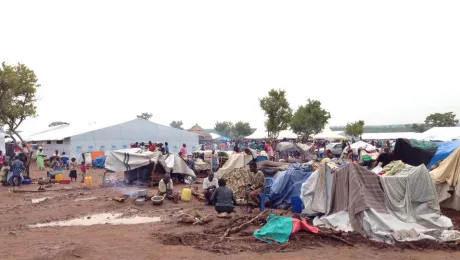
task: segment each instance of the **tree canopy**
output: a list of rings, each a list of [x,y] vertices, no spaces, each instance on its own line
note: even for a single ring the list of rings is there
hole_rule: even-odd
[[[0,125],[6,125],[13,139],[15,134],[23,143],[22,137],[18,133],[17,129],[21,125],[23,121],[30,117],[35,117],[37,113],[35,104],[37,99],[37,88],[40,87],[38,80],[33,70],[24,65],[19,63],[15,66],[9,65],[3,62],[0,71]]]
[[[137,118],[148,120],[153,116],[151,113],[145,112],[139,115],[137,115]]]
[[[424,124],[414,124],[416,123],[412,124],[411,128],[414,132],[421,133],[422,133],[428,130],[429,128]]]
[[[456,118],[456,114],[455,115],[453,112],[449,112],[445,113],[437,113],[431,114],[425,118],[425,125],[428,127],[447,127],[456,126],[459,122],[458,118],[457,120]]]
[[[234,126],[233,123],[229,121],[225,121],[221,122],[217,121],[215,124],[214,128],[217,133],[222,136],[229,137],[233,136],[232,135],[233,129]]]
[[[365,122],[362,120],[357,121],[352,123],[347,123],[345,130],[345,133],[348,135],[361,138],[362,133],[363,134]]]
[[[171,127],[178,129],[183,130],[183,126],[182,128],[183,123],[180,119],[179,121],[172,121],[170,124]]]
[[[286,98],[286,92],[283,90],[278,90],[272,89],[268,92],[268,96],[259,99],[261,108],[265,113],[267,119],[265,122],[269,138],[276,139],[281,131],[285,130],[288,128],[292,115],[292,110],[289,103]]]
[[[62,125],[69,125],[69,123],[61,121],[53,121],[55,122],[51,122],[48,126],[50,127]]]
[[[252,134],[253,130],[248,122],[239,121],[234,124],[233,123],[229,121],[225,121],[221,122],[217,121],[214,128],[219,135],[227,137],[232,138],[240,139]]]
[[[234,126],[233,128],[232,135],[233,135],[232,137],[239,139],[243,138],[252,134],[253,130],[251,128],[250,124],[247,122],[238,121]]]
[[[290,124],[292,131],[298,135],[302,136],[305,141],[308,140],[308,136],[320,133],[324,128],[328,121],[331,117],[330,113],[321,107],[321,101],[308,99],[308,103],[299,107],[293,115]]]

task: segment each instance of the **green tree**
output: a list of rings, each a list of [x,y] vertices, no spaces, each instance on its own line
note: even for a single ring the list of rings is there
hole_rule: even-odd
[[[350,136],[359,137],[360,137],[360,140],[363,133],[365,122],[361,120],[351,123],[347,123],[345,130],[345,133]]]
[[[49,127],[50,127],[62,125],[69,125],[69,123],[61,121],[55,121],[51,123],[50,122]]]
[[[40,87],[38,80],[33,70],[24,65],[19,63],[15,66],[9,65],[3,62],[0,71],[0,125],[4,125],[8,127],[8,130],[11,134],[11,138],[16,141],[15,136],[19,138],[21,142],[24,142],[17,129],[27,118],[34,117],[37,115],[36,106],[37,96],[36,98],[37,88]]]
[[[435,113],[430,115],[426,117],[425,121],[425,125],[428,127],[446,127],[457,126],[455,125],[459,123],[459,119],[456,119],[456,115],[452,112],[449,112],[445,113]]]
[[[243,138],[252,134],[253,132],[252,128],[251,128],[249,123],[247,122],[238,121],[234,126],[233,129],[232,133],[232,137],[239,139]]]
[[[422,133],[428,130],[430,128],[428,127],[424,124],[414,124],[416,123],[412,124],[411,128],[414,132],[421,133]]]
[[[221,122],[217,121],[214,128],[217,133],[222,136],[229,137],[231,137],[233,134],[233,130],[234,126],[232,122],[226,121]]]
[[[321,101],[308,99],[308,103],[299,107],[293,115],[290,124],[292,131],[298,135],[302,136],[304,141],[307,141],[310,135],[318,134],[323,130],[328,121],[331,117],[330,113],[321,107]]]
[[[289,103],[286,98],[286,92],[283,90],[279,90],[271,89],[266,97],[259,99],[261,108],[265,113],[266,118],[265,125],[270,139],[276,139],[281,131],[285,130],[288,128],[292,115],[292,110]]]
[[[137,118],[148,120],[153,116],[151,113],[145,112],[139,115],[137,115]]]
[[[179,121],[172,121],[170,124],[171,127],[178,129],[183,130],[183,126],[182,128],[183,122],[181,120]]]

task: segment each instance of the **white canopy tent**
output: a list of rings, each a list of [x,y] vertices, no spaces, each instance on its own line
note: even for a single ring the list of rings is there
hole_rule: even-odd
[[[345,135],[343,131],[325,131],[313,136],[314,141],[315,140],[327,140],[332,141],[337,140],[348,139]]]
[[[450,141],[458,139],[460,139],[460,127],[434,127],[419,135],[421,140],[440,141]]]
[[[268,139],[268,134],[265,127],[258,127],[253,134],[250,135],[245,137],[245,139]],[[296,139],[298,138],[297,134],[296,134],[290,130],[284,130],[279,133],[278,139],[280,139],[280,140],[285,138],[288,139]]]
[[[220,137],[220,135],[214,133],[210,133],[210,135],[211,135],[213,140],[214,140]]]
[[[393,133],[363,133],[362,136],[362,140],[394,140],[399,138],[414,139],[419,139],[421,134],[420,133],[410,132],[395,132]]]

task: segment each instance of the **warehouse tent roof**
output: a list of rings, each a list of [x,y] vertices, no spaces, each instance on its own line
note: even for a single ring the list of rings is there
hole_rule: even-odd
[[[420,133],[410,132],[396,132],[392,133],[363,133],[362,136],[362,140],[395,140],[399,138],[413,139],[417,139],[419,138],[421,134]]]
[[[24,140],[29,141],[36,141],[59,140],[63,140],[63,139],[82,134],[87,133],[106,128],[127,123],[145,122],[145,119],[136,119],[132,120],[119,123],[103,123],[81,124],[77,124],[61,125],[49,128],[43,131],[32,134],[28,136],[24,137]],[[155,124],[159,124],[149,121],[150,123]]]
[[[433,127],[420,135],[420,139],[424,140],[439,141],[450,141],[458,139],[460,139],[460,127]]]

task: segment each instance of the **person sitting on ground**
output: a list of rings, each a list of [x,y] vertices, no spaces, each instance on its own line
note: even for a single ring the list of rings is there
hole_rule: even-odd
[[[48,173],[49,177],[50,176],[53,180],[55,176],[57,174],[63,173],[63,166],[59,155],[56,155],[50,166],[51,169],[50,170]]]
[[[211,198],[213,194],[215,189],[220,185],[218,185],[218,181],[215,177],[214,179],[214,174],[215,173],[211,172],[208,174],[208,178],[205,178],[203,181],[203,189],[204,195],[207,201],[208,206],[209,205],[212,205],[212,201]]]
[[[158,195],[161,196],[165,195],[166,198],[171,200],[172,198],[173,200],[173,182],[171,178],[169,173],[165,173],[163,178],[160,180],[158,190]]]
[[[260,201],[258,196],[262,193],[265,186],[265,178],[264,174],[260,171],[258,170],[257,165],[254,161],[251,161],[249,165],[250,169],[250,174],[251,182],[252,183],[248,184],[249,189],[247,190],[246,197],[248,204],[252,205],[253,206],[259,206]]]
[[[218,214],[225,213],[231,214],[234,210],[234,206],[236,206],[237,205],[236,200],[234,197],[233,192],[232,190],[226,187],[226,181],[223,179],[219,179],[218,182],[218,186],[215,190],[211,198],[211,200],[215,206],[215,210],[216,210]]]

